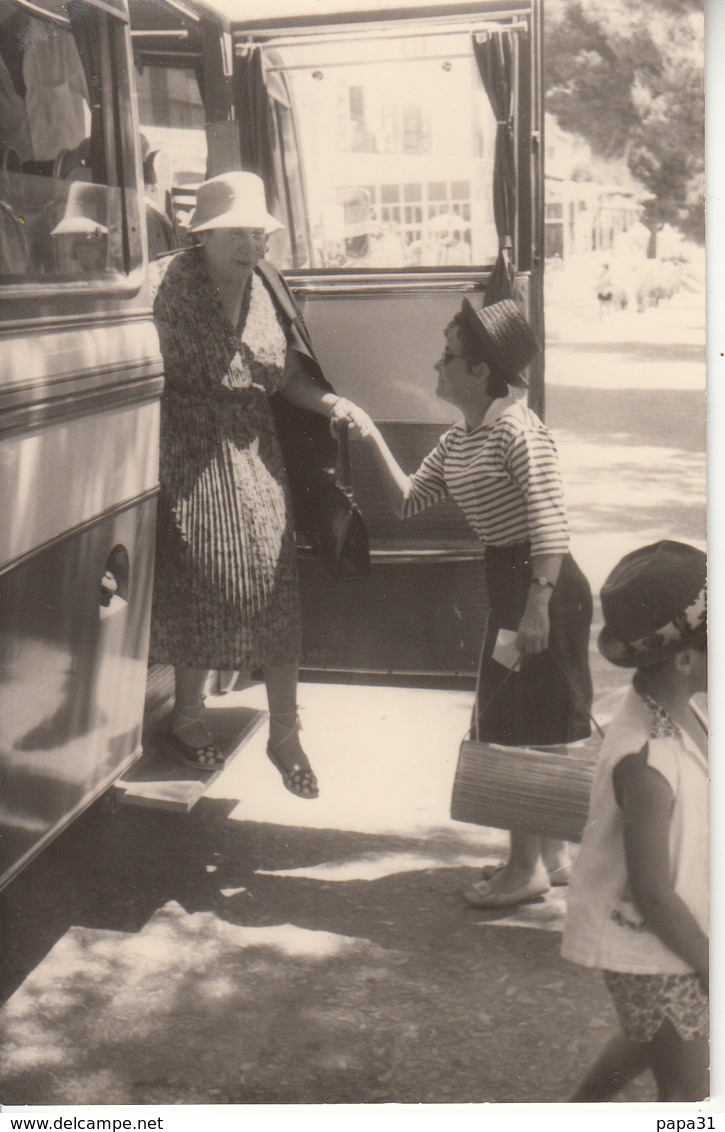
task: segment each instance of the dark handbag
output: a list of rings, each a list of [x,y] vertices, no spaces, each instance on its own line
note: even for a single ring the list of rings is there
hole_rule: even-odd
[[[332,468],[317,468],[304,486],[306,498],[303,507],[305,516],[304,533],[311,547],[333,577],[349,579],[367,576],[370,572],[369,539],[363,518],[352,496],[351,479],[351,467],[347,429],[342,429],[339,435],[339,475]]]
[[[452,819],[484,826],[509,830],[519,826],[537,835],[573,842],[580,841],[587,822],[589,799],[596,761],[596,744],[579,747],[568,753],[516,746],[504,746],[467,737],[460,746],[452,793],[450,810]],[[502,693],[517,664],[504,677],[483,709],[478,709],[479,691],[477,687],[473,720],[480,720],[497,695]],[[602,733],[596,721],[591,717],[600,738]]]

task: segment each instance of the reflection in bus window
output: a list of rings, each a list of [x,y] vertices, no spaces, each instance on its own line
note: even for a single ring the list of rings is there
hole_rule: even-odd
[[[151,259],[165,251],[160,212],[172,226],[175,243],[183,242],[184,233],[193,208],[196,187],[207,177],[207,142],[205,128],[206,117],[196,73],[191,66],[159,65],[142,55],[136,59],[135,75],[138,98],[139,118],[144,148],[144,175],[147,204],[147,223]]]
[[[273,90],[272,80],[284,75],[296,117],[311,239],[309,266],[318,269],[461,267],[494,261],[498,247],[493,211],[493,171],[496,124],[472,55],[470,34],[460,32],[425,38],[389,38],[383,43],[373,40],[278,44],[264,50],[267,88]]]
[[[0,284],[86,281],[98,278],[112,281],[127,274],[142,259],[134,193],[121,191],[122,176],[116,139],[108,134],[121,125],[104,104],[111,88],[111,56],[118,23],[90,8],[72,21],[64,0],[45,0],[30,12],[9,0],[0,1]],[[121,113],[130,115],[130,103],[123,77],[116,72],[114,79]]]

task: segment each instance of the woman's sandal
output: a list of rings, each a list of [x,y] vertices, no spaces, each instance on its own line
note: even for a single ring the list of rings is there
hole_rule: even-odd
[[[221,770],[225,764],[225,758],[222,752],[211,740],[199,748],[186,743],[179,737],[179,733],[193,724],[201,722],[203,715],[203,707],[198,709],[198,713],[193,716],[176,705],[174,710],[177,716],[183,717],[186,721],[172,726],[163,738],[163,749],[165,753],[181,762],[186,766],[199,770],[211,772]]]
[[[294,764],[290,767],[283,764],[269,741],[267,747],[267,755],[271,763],[279,772],[286,789],[296,796],[305,799],[313,800],[319,796],[319,788],[315,773],[310,769],[304,769],[298,764]],[[276,745],[277,750],[294,735],[302,729],[297,712],[292,713],[273,713],[270,717],[278,720],[282,718],[294,718],[294,723],[289,727],[286,735]]]

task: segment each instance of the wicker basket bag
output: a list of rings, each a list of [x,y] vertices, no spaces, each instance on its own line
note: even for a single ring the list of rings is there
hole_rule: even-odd
[[[560,747],[553,751],[513,746],[503,746],[470,738],[464,739],[460,747],[451,800],[451,816],[453,820],[508,830],[519,826],[542,836],[574,842],[580,841],[587,821],[589,799],[601,734],[598,723],[591,717],[599,737],[563,753]],[[479,720],[496,695],[501,693],[515,665],[497,688],[482,713],[475,711],[475,718]]]
[[[504,747],[467,738],[461,743],[451,799],[451,816],[454,820],[508,830],[515,826],[543,836],[574,842],[580,841],[587,819],[589,798],[596,760],[594,752],[564,754],[519,747]]]

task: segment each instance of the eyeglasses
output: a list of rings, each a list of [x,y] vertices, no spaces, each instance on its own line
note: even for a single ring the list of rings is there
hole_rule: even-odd
[[[442,357],[441,362],[443,366],[447,365],[449,362],[455,358],[460,358],[465,360],[463,355],[455,353],[447,347],[444,350]]]

